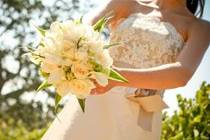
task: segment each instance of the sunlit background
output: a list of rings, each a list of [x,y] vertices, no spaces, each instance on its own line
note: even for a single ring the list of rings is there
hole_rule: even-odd
[[[25,57],[23,48],[30,46],[36,46],[36,43],[31,43],[38,38],[34,33],[34,29],[31,25],[32,23],[36,25],[48,28],[50,23],[56,20],[65,20],[74,18],[78,18],[83,15],[85,15],[85,19],[89,19],[90,13],[96,14],[94,12],[105,4],[109,0],[1,0],[0,3],[0,75],[0,132],[0,140],[31,140],[35,137],[38,139],[44,132],[49,124],[55,116],[53,113],[54,103],[52,99],[54,96],[52,88],[46,91],[40,92],[35,91],[42,79],[38,78],[38,73],[35,66]],[[172,115],[173,115],[174,110],[178,110],[177,100],[176,96],[180,93],[183,97],[190,98],[195,98],[195,91],[198,90],[203,80],[210,84],[210,47],[209,47],[199,67],[193,77],[185,87],[175,89],[167,90],[164,96],[164,99],[169,106],[165,111]],[[210,1],[206,0],[206,4],[203,19],[210,21]]]

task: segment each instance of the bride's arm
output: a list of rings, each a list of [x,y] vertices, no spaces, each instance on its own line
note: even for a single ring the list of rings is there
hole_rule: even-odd
[[[112,82],[116,85],[136,87],[140,88],[157,89],[165,89],[174,88],[186,85],[199,65],[205,52],[208,47],[210,40],[210,32],[209,23],[202,22],[202,23],[197,24],[196,22],[190,30],[189,34],[189,38],[180,54],[177,59],[177,62],[171,64],[167,64],[162,66],[146,69],[118,69],[120,73],[128,79],[129,83]]]
[[[201,23],[197,24],[197,23],[190,29],[188,41],[186,43],[183,49],[179,55],[176,62],[171,64],[168,64],[156,67],[145,69],[122,69],[116,68],[116,70],[128,79],[128,83],[124,83],[120,82],[110,81],[108,86],[106,87],[102,87],[98,86],[93,92],[98,93],[98,94],[103,93],[115,86],[125,86],[138,88],[157,89],[167,89],[174,88],[186,85],[199,65],[205,52],[208,47],[210,40],[210,27],[209,23]]]
[[[92,25],[96,23],[100,18],[104,16],[113,9],[113,7],[112,0],[108,1],[107,0],[104,4],[103,2],[103,5],[96,7],[98,8],[93,9],[88,13],[84,16],[84,21],[89,24]]]
[[[156,67],[145,69],[132,69],[120,68],[116,68],[116,70],[128,80],[128,83],[124,83],[112,81],[112,85],[117,86],[124,86],[140,88],[153,89],[162,89],[173,88],[185,85],[192,75],[190,70],[184,67],[181,62],[175,62],[177,63],[168,64]]]
[[[108,14],[111,13],[112,18],[109,21],[109,23],[113,28],[119,19],[127,17],[132,11],[133,10],[132,8],[136,3],[136,1],[134,0],[109,0],[101,6],[96,9],[91,11],[84,17],[86,22],[90,24],[92,24],[96,23],[99,19]]]

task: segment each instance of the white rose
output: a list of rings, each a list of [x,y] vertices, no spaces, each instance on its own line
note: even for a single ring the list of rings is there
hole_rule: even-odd
[[[70,86],[70,82],[66,80],[64,80],[60,81],[60,82],[56,84],[56,90],[59,95],[63,97],[64,96],[70,93],[71,91]]]
[[[77,98],[83,99],[87,97],[90,93],[93,88],[95,88],[95,86],[92,81],[91,81],[87,79],[79,80],[80,79],[75,79],[71,81],[70,82],[70,87],[73,94],[77,96]]]
[[[103,53],[100,53],[96,54],[95,61],[96,59],[96,62],[104,66],[105,67],[109,67],[113,64],[113,60],[109,54],[108,50],[104,50]]]
[[[76,78],[81,79],[87,78],[88,75],[90,70],[91,70],[90,66],[87,64],[77,63],[72,65],[72,69],[71,69],[74,74],[76,77]]]
[[[81,61],[84,62],[88,61],[88,53],[86,52],[79,52],[78,50],[75,54],[74,61],[81,62]]]
[[[45,37],[43,38],[43,42],[45,45],[45,47],[50,47],[51,49],[55,49],[56,44],[57,46],[57,40],[59,39],[56,38],[56,34],[48,32],[47,32]]]
[[[50,73],[54,71],[56,69],[58,69],[58,66],[54,64],[50,63],[48,63],[44,61],[41,65],[41,69],[43,72]]]
[[[75,41],[73,42],[77,42],[79,39],[80,38],[85,35],[85,31],[86,32],[83,26],[79,24],[78,25],[74,24],[72,24],[74,25],[68,28],[71,28],[67,30],[69,31],[64,32],[64,38],[70,40]]]
[[[58,33],[62,33],[62,27],[61,29],[62,25],[60,22],[56,21],[57,22],[53,22],[50,26],[50,31],[58,34]]]
[[[90,51],[92,52],[99,53],[103,52],[103,50],[104,42],[100,40],[93,38],[90,39],[86,41],[88,42],[86,42],[89,47]]]
[[[48,82],[51,84],[55,85],[60,82],[60,81],[65,80],[65,71],[64,73],[63,69],[59,68],[55,69],[54,70],[50,72],[48,79]]]
[[[98,54],[103,52],[103,48],[99,46],[103,45],[100,43],[96,43],[98,42],[92,43],[93,42],[89,43],[89,47],[90,45],[89,50],[95,54]]]
[[[100,33],[94,31],[94,28],[93,30],[92,26],[84,24],[86,25],[84,25],[85,31],[85,36],[89,41],[89,39],[93,39],[93,37],[96,41],[100,36]]]
[[[57,65],[61,65],[63,63],[63,59],[61,58],[62,57],[57,54],[48,54],[46,55],[45,56],[45,60],[43,61],[46,61],[48,63]]]

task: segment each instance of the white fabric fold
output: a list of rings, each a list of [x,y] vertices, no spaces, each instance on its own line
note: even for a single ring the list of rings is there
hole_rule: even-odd
[[[139,108],[138,123],[141,128],[148,131],[152,131],[152,127],[153,115],[154,112],[159,112],[168,107],[166,103],[163,100],[160,95],[156,94],[156,95],[142,97],[138,97],[134,94],[130,95],[128,95],[127,98],[131,101],[135,102],[135,103],[139,104]]]

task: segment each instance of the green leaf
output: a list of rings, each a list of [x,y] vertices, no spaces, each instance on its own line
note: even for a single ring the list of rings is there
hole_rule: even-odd
[[[39,91],[47,88],[53,85],[51,83],[50,85],[47,81],[43,81],[45,82],[42,82],[40,86],[38,87],[37,91]]]
[[[96,72],[100,72],[106,74],[108,76],[109,76],[110,70],[111,69],[105,68],[100,64],[97,63],[93,61],[90,61],[90,62],[93,66],[94,71]]]
[[[203,116],[200,115],[196,116],[193,120],[194,123],[198,123],[201,122],[202,117]]]
[[[102,70],[100,72],[108,76],[110,75],[110,69],[106,68],[102,68]]]
[[[94,30],[100,32],[103,30],[106,24],[110,18],[108,16],[108,18],[104,16],[105,17],[103,17],[96,22],[93,26]]]
[[[93,65],[95,73],[96,72],[100,72],[106,74],[109,78],[109,79],[122,82],[127,82],[129,81],[117,72],[114,70],[110,68],[110,69],[105,68],[101,65],[93,61],[91,61],[89,62]]]
[[[85,112],[85,100],[87,99],[81,99],[77,98],[78,101],[83,112]]]
[[[115,46],[122,44],[120,43],[111,43],[113,44],[106,45],[102,48],[106,49],[110,49],[108,48]]]
[[[112,11],[108,13],[103,17],[96,22],[93,26],[94,30],[100,32],[104,29],[105,26],[109,19],[110,20],[113,16],[113,11]]]
[[[198,137],[199,135],[199,131],[196,129],[193,130],[194,136],[194,137]]]
[[[178,132],[174,137],[170,137],[175,140],[179,140],[183,139],[183,132]]]
[[[81,24],[83,21],[83,16],[81,16],[79,20]]]
[[[62,98],[58,93],[55,93],[55,113],[59,112],[58,111],[58,107],[59,103]]]
[[[42,77],[47,78],[49,77],[49,73],[47,73],[41,70],[39,70],[39,73]]]
[[[60,120],[57,115],[59,107],[59,103],[62,98],[58,93],[55,93],[55,106],[54,111],[53,111],[56,118],[60,121]]]
[[[46,32],[46,30],[42,29],[44,28],[38,27],[34,25],[35,28],[40,35],[44,37]]]
[[[26,49],[27,52],[34,52],[35,50],[32,46],[28,46]]]
[[[80,17],[80,18],[73,21],[75,24],[82,24],[83,18],[83,16]]]
[[[114,70],[112,69],[110,70],[109,79],[118,81],[123,82],[127,82],[129,81],[117,72]]]
[[[93,65],[93,68],[95,72],[101,72],[103,70],[103,66],[99,64],[94,61],[91,61],[90,59],[89,63]]]
[[[62,98],[57,92],[55,95],[55,106],[58,106],[59,103]]]

